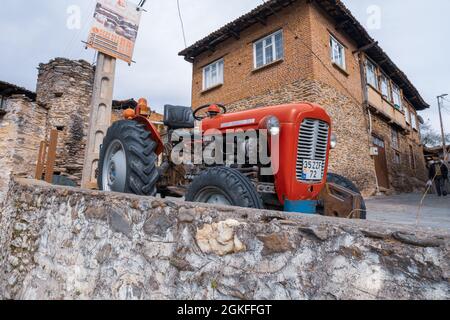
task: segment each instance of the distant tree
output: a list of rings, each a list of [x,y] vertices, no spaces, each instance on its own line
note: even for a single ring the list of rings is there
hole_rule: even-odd
[[[426,122],[425,124],[421,125],[421,132],[422,144],[428,147],[432,147],[441,146],[442,144],[442,140],[441,135],[438,131],[433,128],[430,122]],[[450,143],[450,133],[449,133],[447,134],[446,135],[446,141],[449,145]]]

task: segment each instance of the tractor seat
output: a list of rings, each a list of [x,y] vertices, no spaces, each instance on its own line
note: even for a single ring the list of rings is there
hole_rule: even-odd
[[[195,121],[193,115],[193,111],[190,107],[178,106],[169,105],[165,105],[164,110],[164,125],[171,129],[177,130],[178,129],[190,129],[195,127]]]

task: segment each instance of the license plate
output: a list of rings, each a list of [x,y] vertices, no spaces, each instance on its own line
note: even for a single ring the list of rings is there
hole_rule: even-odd
[[[325,163],[324,161],[307,160],[303,160],[303,169],[302,180],[310,180],[319,181],[323,179],[323,174]]]

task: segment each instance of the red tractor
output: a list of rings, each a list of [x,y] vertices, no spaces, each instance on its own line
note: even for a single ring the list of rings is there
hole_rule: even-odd
[[[337,143],[331,127],[331,119],[323,108],[315,104],[305,103],[266,107],[228,114],[225,105],[208,105],[200,107],[193,112],[192,108],[167,105],[164,112],[165,133],[161,135],[149,119],[149,110],[142,99],[136,110],[129,109],[124,112],[124,120],[114,123],[108,131],[101,148],[98,175],[98,182],[100,190],[151,196],[159,194],[163,197],[184,197],[186,201],[303,213],[317,213],[330,216],[365,219],[366,215],[364,201],[355,185],[346,178],[328,172],[329,151]],[[195,147],[205,151],[211,143],[210,131],[223,136],[223,151],[232,144],[231,152],[213,152],[213,159],[224,161],[208,162],[203,161],[192,163]],[[251,163],[249,154],[253,143],[260,143],[256,150],[266,147],[270,162],[262,161],[261,155],[254,156]],[[181,164],[174,160],[173,153],[182,146],[187,147],[179,157],[191,159]],[[228,137],[239,134],[245,133],[242,139]],[[244,151],[244,157],[238,155],[239,149]],[[256,132],[256,137],[247,134]],[[195,134],[196,126],[199,133]],[[262,135],[267,139],[260,139]]]

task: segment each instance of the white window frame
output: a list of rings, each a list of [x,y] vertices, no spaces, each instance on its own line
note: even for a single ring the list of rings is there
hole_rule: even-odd
[[[366,61],[366,80],[367,84],[372,86],[373,87],[378,90],[379,88],[377,72],[377,65],[370,60],[368,58]],[[375,83],[370,83],[369,78],[369,66],[373,67],[373,79]]]
[[[417,115],[413,112],[411,112],[411,125],[413,129],[417,131],[419,130],[418,126],[418,122]]]
[[[406,104],[404,108],[406,122],[407,124],[411,124],[411,113],[408,106]]]
[[[224,60],[225,59],[221,58],[204,67],[203,68],[203,91],[210,89],[223,84],[224,82]],[[206,78],[210,75],[206,74],[211,71],[213,66],[217,67],[216,68],[217,76],[216,74],[217,79],[216,82],[207,83],[208,78]],[[212,82],[212,77],[210,79]]]
[[[253,43],[254,68],[254,69],[258,69],[278,61],[283,60],[284,56],[284,37],[283,30],[279,30],[263,38],[258,40]],[[263,57],[263,64],[259,66],[257,64],[257,46],[262,43]],[[277,52],[276,40],[276,36],[281,34],[281,42],[282,40],[281,52]],[[272,59],[274,60],[267,62],[266,49],[270,47],[272,45]],[[266,44],[270,38],[271,42],[270,44]]]
[[[392,84],[392,102],[393,104],[398,106],[398,110],[402,110],[402,95],[401,90],[396,84]],[[398,97],[398,103],[397,105],[396,101],[395,97]]]
[[[331,57],[332,62],[337,65],[344,70],[346,70],[346,57],[345,46],[333,36],[331,34],[330,36]],[[335,49],[339,51],[339,57],[336,57],[335,52],[336,54]]]
[[[388,100],[388,101],[392,101],[392,93],[391,88],[392,86],[389,77],[388,77],[382,72],[380,76],[379,85],[379,89],[384,98]],[[383,86],[384,82],[386,84],[387,88],[386,87],[386,92],[383,92]],[[383,81],[384,80],[386,81]]]

